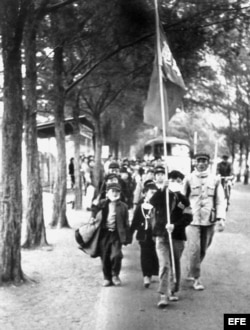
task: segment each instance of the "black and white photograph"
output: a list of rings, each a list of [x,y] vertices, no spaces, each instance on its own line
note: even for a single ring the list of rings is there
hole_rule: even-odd
[[[250,328],[250,40],[250,0],[0,0],[0,330],[229,330]]]

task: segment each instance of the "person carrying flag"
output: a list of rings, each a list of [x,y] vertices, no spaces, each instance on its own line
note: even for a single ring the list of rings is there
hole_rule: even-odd
[[[158,293],[160,293],[160,299],[158,303],[158,307],[161,308],[168,306],[168,301],[178,301],[178,297],[174,294],[179,290],[180,278],[180,260],[182,252],[184,248],[184,242],[186,239],[185,228],[192,220],[192,211],[190,207],[190,203],[187,198],[178,191],[172,191],[166,187],[178,179],[173,175],[168,177],[171,182],[164,181],[164,183],[151,198],[150,203],[155,207],[155,220],[153,224],[153,235],[156,236],[156,250],[159,262],[159,282]],[[171,257],[171,248],[170,244],[173,244],[174,260],[174,265]],[[173,279],[173,267],[175,267],[174,271],[176,272],[176,280]],[[168,215],[167,208],[169,208],[170,214],[169,212],[170,219],[168,219]],[[170,242],[169,232],[171,232],[172,242]],[[165,198],[167,193],[169,194],[169,199]],[[156,169],[156,176],[158,172],[160,169]],[[178,173],[177,177],[181,177]],[[167,199],[169,204],[167,206]],[[174,185],[172,185],[174,190]]]
[[[174,114],[177,108],[180,104],[181,100],[186,88],[179,69],[169,47],[162,27],[160,23],[157,0],[155,0],[156,36],[156,48],[157,52],[155,58],[149,89],[148,96],[144,109],[144,122],[158,127],[162,129],[164,153],[165,172],[167,181],[167,163],[166,165],[167,153],[166,128],[169,120]],[[173,230],[173,224],[171,224],[171,210],[173,194],[167,187],[159,189],[153,197],[153,201],[156,207],[156,228],[160,226],[159,231],[156,229],[157,233],[157,237],[156,246],[158,246],[159,255],[158,255],[160,266],[160,284],[159,291],[162,295],[157,307],[163,307],[167,305],[167,298],[169,287],[168,279],[170,272],[170,262],[172,265],[172,269],[174,280],[176,276],[175,269],[171,231]],[[159,199],[154,197],[158,195]]]

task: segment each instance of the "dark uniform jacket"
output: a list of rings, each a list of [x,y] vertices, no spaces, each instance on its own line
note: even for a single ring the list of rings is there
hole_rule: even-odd
[[[120,241],[122,244],[126,244],[130,243],[131,240],[129,226],[128,212],[128,208],[126,204],[119,200],[116,203],[116,230],[117,230]],[[101,225],[102,229],[106,228],[107,216],[108,218],[109,205],[110,201],[107,199],[103,200],[101,200],[100,203],[96,209],[94,213],[92,213],[93,217],[95,217],[97,213],[101,213],[102,220]]]
[[[170,219],[170,223],[174,225],[174,229],[172,233],[172,238],[178,240],[186,240],[185,227],[191,223],[192,219],[192,212],[189,200],[183,195],[179,192],[173,192],[169,190],[169,201]],[[159,189],[153,196],[149,202],[154,206],[155,210],[155,218],[153,226],[153,234],[156,236],[166,236],[168,235],[167,231],[165,227],[167,223],[166,200],[166,189],[163,190]]]
[[[149,210],[145,210],[144,213],[145,213],[143,216],[142,207],[143,200],[141,200],[137,206],[135,210],[130,229],[131,233],[131,236],[133,236],[134,232],[137,231],[136,238],[139,241],[145,241],[148,239],[152,238],[152,227],[154,216],[154,209]],[[148,218],[149,219],[145,219],[145,214]]]
[[[228,162],[223,161],[221,162],[217,165],[217,173],[221,175],[222,176],[231,176],[232,174],[232,168],[230,163]]]

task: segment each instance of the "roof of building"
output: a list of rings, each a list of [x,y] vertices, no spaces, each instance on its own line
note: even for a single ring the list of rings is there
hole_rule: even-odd
[[[37,125],[37,134],[39,138],[44,138],[55,137],[55,124],[54,120],[52,121],[48,121]],[[93,126],[93,124],[85,117],[87,116],[79,116],[80,128],[80,134],[89,138],[92,136]],[[70,118],[65,118],[64,123],[65,131],[65,135],[69,135],[73,134],[73,117],[68,117]]]

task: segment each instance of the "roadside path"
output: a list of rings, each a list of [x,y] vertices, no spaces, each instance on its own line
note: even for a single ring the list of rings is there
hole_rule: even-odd
[[[158,300],[157,287],[157,277],[148,290],[143,287],[139,261],[139,248],[136,240],[132,245],[124,247],[124,255],[123,266],[121,274],[122,286],[103,288],[100,260],[91,258],[79,250],[74,239],[74,231],[80,224],[88,219],[88,212],[71,210],[71,205],[67,203],[67,213],[71,229],[47,229],[47,240],[52,245],[44,249],[30,250],[22,250],[22,266],[24,273],[33,281],[20,286],[0,287],[0,329],[7,330],[116,330],[134,330],[138,329],[151,330],[177,330],[181,329],[218,330],[223,329],[223,313],[249,313],[250,289],[250,188],[237,183],[232,190],[232,203],[229,210],[226,230],[221,233],[216,233],[213,243],[204,262],[202,278],[207,289],[202,292],[196,292],[190,287],[190,283],[183,280],[180,301],[163,310],[157,309],[156,305]],[[50,220],[51,202],[51,196],[45,195],[46,221]],[[185,254],[183,260],[183,277],[185,274]]]
[[[157,286],[157,277],[148,290],[143,288],[139,262],[139,249],[136,242],[131,246],[125,247],[125,255],[122,274],[123,286],[119,288],[114,287],[101,289],[99,297],[99,304],[96,311],[97,319],[95,329],[109,330],[142,329],[164,329],[177,330],[181,329],[190,330],[196,329],[205,330],[218,330],[223,329],[223,321],[224,313],[250,313],[250,287],[250,223],[249,219],[250,213],[250,188],[238,184],[233,188],[232,197],[232,202],[228,213],[227,226],[224,232],[217,232],[203,264],[202,271],[202,278],[206,287],[204,291],[197,292],[191,288],[191,283],[183,279],[179,302],[172,303],[164,310],[157,309],[156,305],[158,301]],[[186,257],[184,252],[183,259],[183,278],[185,278]]]

